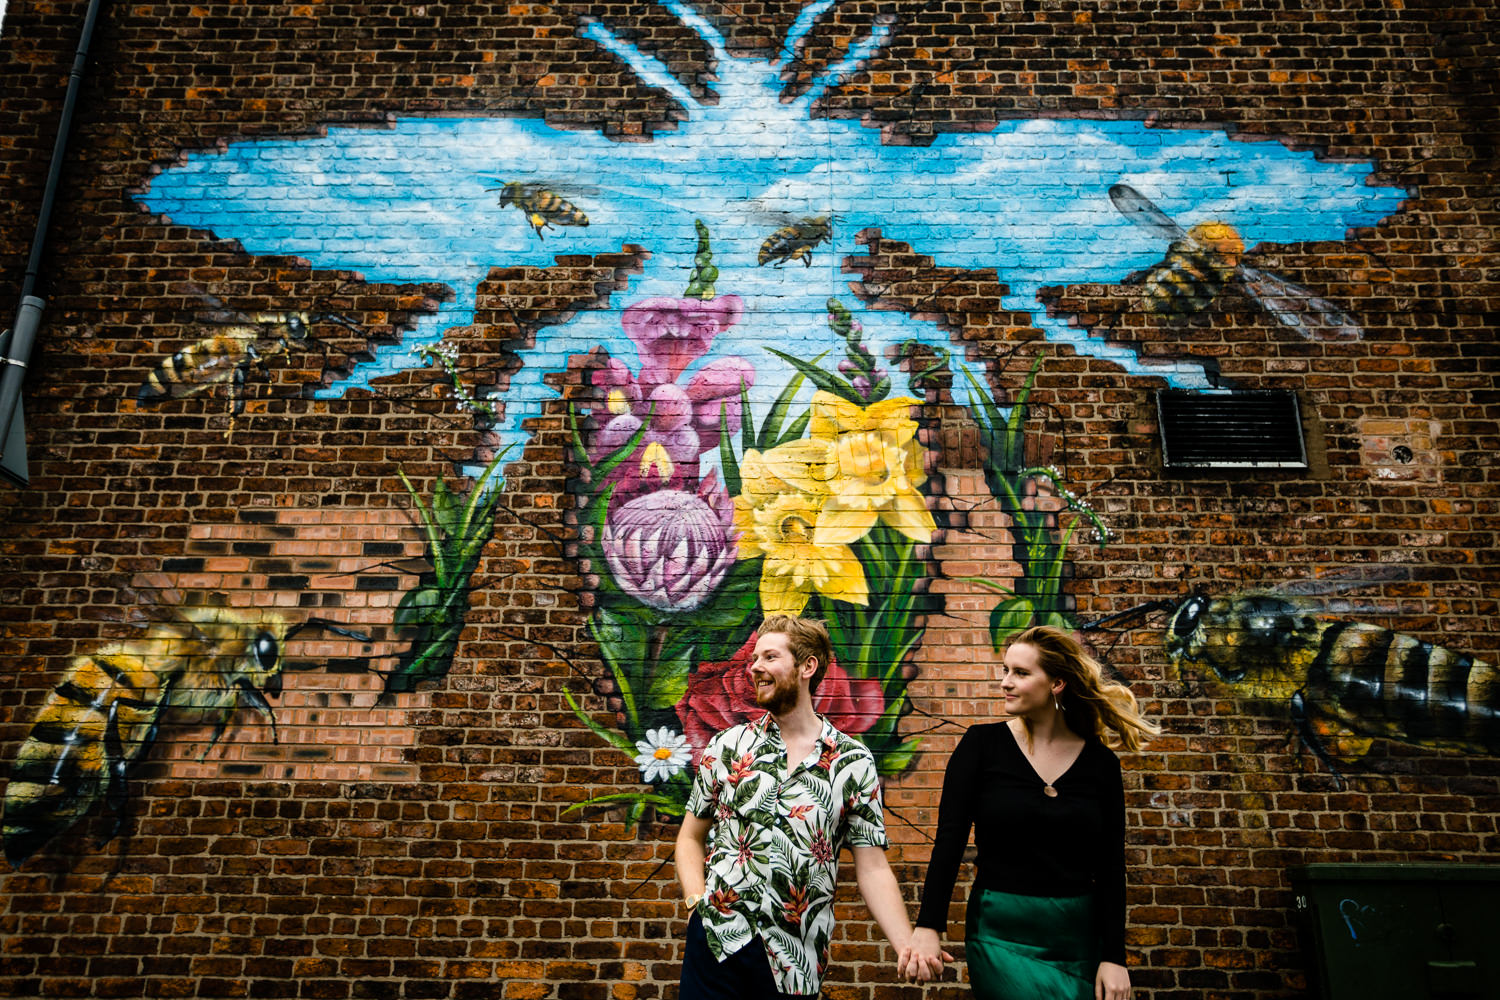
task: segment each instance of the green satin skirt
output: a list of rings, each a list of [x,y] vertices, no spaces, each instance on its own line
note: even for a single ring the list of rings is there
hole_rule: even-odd
[[[979,889],[969,899],[965,951],[972,993],[983,1000],[1094,1000],[1094,983],[1099,962],[1093,939],[1092,897],[1035,897]]]

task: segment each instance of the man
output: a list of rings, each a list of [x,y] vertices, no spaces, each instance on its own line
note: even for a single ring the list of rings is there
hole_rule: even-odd
[[[846,846],[852,849],[860,893],[871,915],[898,953],[900,973],[911,964],[920,979],[935,978],[942,963],[919,964],[910,956],[911,923],[883,850],[887,844],[875,762],[867,748],[839,731],[812,709],[812,697],[831,660],[831,643],[823,623],[776,614],[761,624],[748,671],[757,703],[768,715],[718,733],[704,749],[675,848],[676,869],[691,913],[679,1000],[770,1000],[817,996],[827,964],[839,852]]]

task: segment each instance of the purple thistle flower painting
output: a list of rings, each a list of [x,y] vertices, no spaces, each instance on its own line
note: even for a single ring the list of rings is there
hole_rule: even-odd
[[[602,540],[606,561],[616,582],[627,594],[658,611],[677,612],[696,610],[713,594],[737,558],[736,534],[732,531],[733,507],[711,471],[695,494],[677,490],[661,490],[636,497],[610,510]]]

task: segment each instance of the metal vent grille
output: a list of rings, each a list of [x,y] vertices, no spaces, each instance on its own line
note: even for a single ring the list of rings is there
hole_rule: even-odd
[[[1165,468],[1308,468],[1296,393],[1286,391],[1203,390],[1158,390],[1156,397]]]

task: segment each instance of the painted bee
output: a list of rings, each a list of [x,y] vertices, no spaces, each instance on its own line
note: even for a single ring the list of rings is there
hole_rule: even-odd
[[[1132,223],[1171,241],[1165,258],[1144,275],[1146,307],[1152,312],[1182,316],[1204,311],[1232,279],[1282,324],[1313,340],[1344,341],[1361,337],[1360,326],[1337,306],[1284,278],[1243,264],[1244,242],[1232,225],[1216,221],[1203,222],[1185,230],[1139,191],[1125,184],[1116,184],[1109,189],[1109,198],[1121,214]]]
[[[774,262],[774,266],[779,267],[788,261],[800,259],[806,268],[811,266],[812,249],[832,238],[831,216],[807,217],[778,229],[763,242],[758,252],[758,266]]]
[[[575,205],[558,194],[542,185],[533,183],[509,182],[498,188],[490,188],[500,192],[499,204],[502,208],[513,205],[522,212],[540,240],[544,239],[543,229],[557,226],[588,227],[589,220],[586,214]]]
[[[1487,662],[1382,627],[1335,617],[1329,602],[1309,595],[1318,591],[1318,580],[1280,590],[1250,590],[1216,599],[1198,591],[1181,601],[1154,602],[1083,626],[1090,630],[1156,611],[1171,612],[1162,640],[1169,658],[1181,677],[1188,677],[1188,664],[1206,664],[1218,678],[1248,698],[1285,705],[1300,739],[1337,777],[1334,756],[1354,759],[1365,756],[1375,738],[1486,755],[1500,755],[1500,677]]]
[[[284,646],[302,630],[315,627],[368,643],[369,637],[315,617],[292,625],[225,609],[179,608],[176,620],[154,624],[141,637],[77,656],[40,710],[15,760],[5,795],[3,835],[7,860],[16,868],[47,842],[84,817],[102,797],[116,818],[107,840],[118,833],[129,797],[127,779],[130,768],[146,757],[167,714],[214,726],[207,750],[216,744],[238,710],[247,705],[268,718],[276,741],[275,719],[266,697],[280,696]]]
[[[219,332],[195,342],[165,359],[149,372],[137,390],[137,400],[143,404],[154,404],[165,400],[191,396],[227,380],[230,405],[230,423],[227,433],[232,432],[235,420],[245,409],[244,388],[252,365],[265,370],[268,361],[290,353],[293,345],[314,346],[326,352],[326,346],[310,336],[311,326],[323,322],[332,322],[358,331],[358,326],[345,317],[324,313],[265,313],[250,315],[220,310],[204,316],[208,322],[224,324]]]

